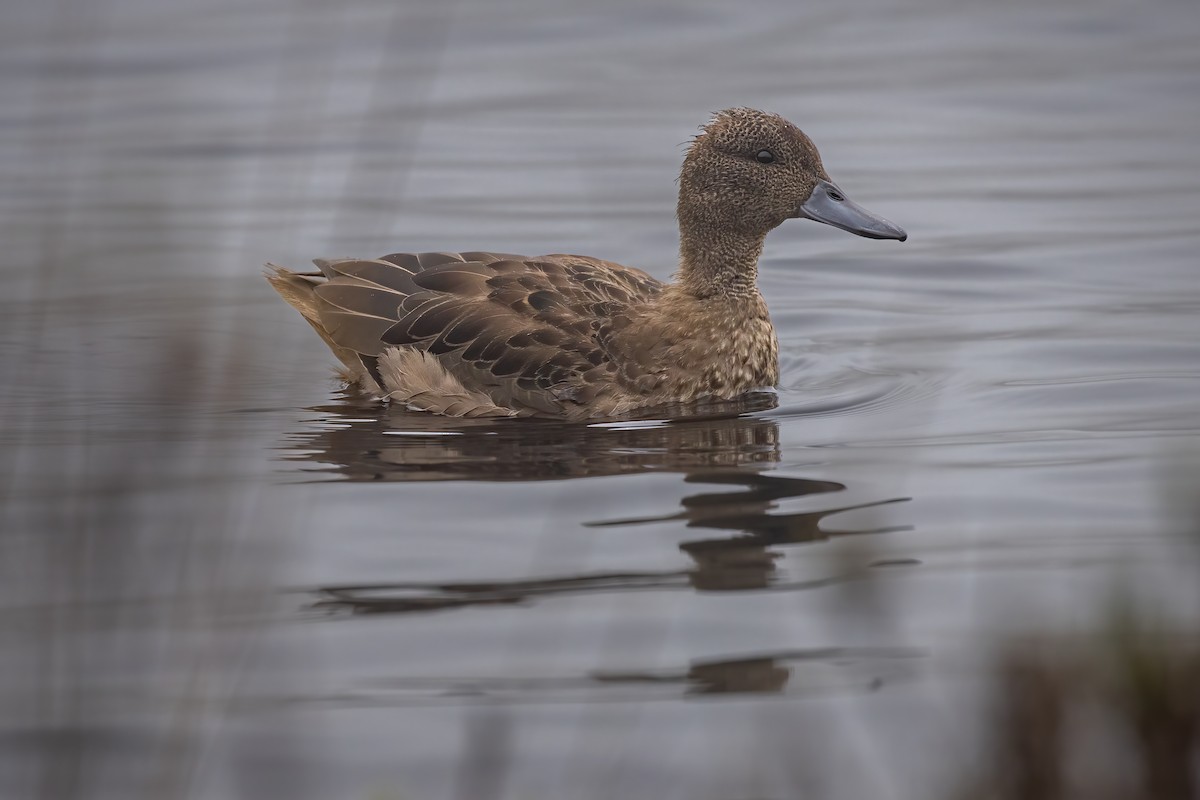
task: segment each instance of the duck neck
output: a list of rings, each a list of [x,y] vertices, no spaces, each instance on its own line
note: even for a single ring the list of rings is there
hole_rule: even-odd
[[[757,277],[757,264],[763,248],[765,234],[758,235],[696,226],[681,237],[679,269],[676,278],[681,287],[690,294],[701,299],[719,297],[733,300],[758,298]]]

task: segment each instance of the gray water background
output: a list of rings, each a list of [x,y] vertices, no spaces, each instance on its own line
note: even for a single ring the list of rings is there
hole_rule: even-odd
[[[992,645],[1012,630],[1086,630],[1118,583],[1171,618],[1197,619],[1196,547],[1178,536],[1197,493],[1200,395],[1200,6],[1172,0],[1076,2],[576,3],[63,0],[5,5],[0,26],[0,638],[0,797],[249,798],[928,798],[969,768],[980,740],[981,684]],[[790,222],[769,237],[760,279],[783,345],[779,399],[738,418],[611,425],[459,425],[376,408],[339,392],[325,347],[260,278],[264,261],[302,267],[310,257],[444,249],[586,253],[669,275],[675,259],[674,181],[684,144],[711,112],[735,104],[771,109],[797,122],[820,146],[828,170],[853,199],[907,227],[908,243],[866,241],[808,222]]]

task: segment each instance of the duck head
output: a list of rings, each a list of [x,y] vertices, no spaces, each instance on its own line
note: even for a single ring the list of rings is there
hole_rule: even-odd
[[[811,219],[867,238],[906,240],[904,229],[852,202],[826,173],[815,145],[801,130],[780,116],[746,108],[732,108],[717,113],[691,144],[682,166],[677,214],[683,237],[708,238],[713,234],[758,240],[789,218]]]

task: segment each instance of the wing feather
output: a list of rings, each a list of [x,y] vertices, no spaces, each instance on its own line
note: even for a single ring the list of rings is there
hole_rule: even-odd
[[[394,290],[343,282],[329,282],[315,288],[315,292],[321,307],[330,306],[343,311],[348,311],[388,319],[396,320],[405,295]]]
[[[408,295],[420,289],[413,281],[414,272],[404,266],[381,260],[340,259],[316,263],[327,277],[332,280],[340,278],[390,289]]]
[[[663,285],[642,271],[579,256],[559,255],[531,258],[510,254],[477,252],[394,253],[375,260],[339,259],[316,262],[326,280],[315,288],[322,324],[335,344],[358,353],[368,362],[391,346],[410,346],[428,353],[470,390],[484,392],[500,406],[560,415],[566,406],[591,401],[617,374],[606,349],[606,341],[636,307],[658,293]]]

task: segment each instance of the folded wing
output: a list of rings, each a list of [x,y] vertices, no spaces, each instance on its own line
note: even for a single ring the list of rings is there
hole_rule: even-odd
[[[560,254],[531,258],[506,254],[471,252],[453,253],[392,254],[376,260],[341,259],[316,262],[325,279],[313,288],[320,325],[335,345],[358,354],[365,370],[379,382],[378,358],[388,346],[410,346],[427,352],[466,386],[486,393],[501,405],[558,415],[569,404],[587,403],[614,379],[607,343],[629,321],[631,313],[661,290],[662,284],[644,272],[595,259]]]

